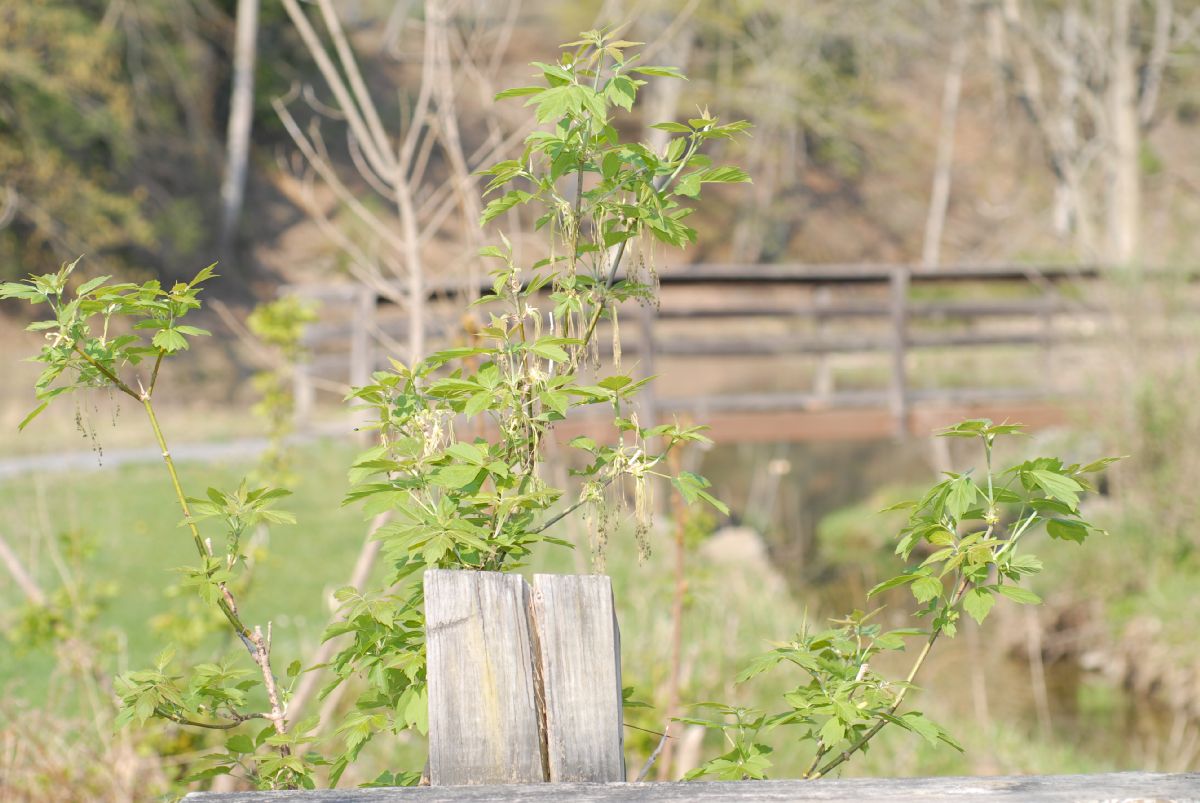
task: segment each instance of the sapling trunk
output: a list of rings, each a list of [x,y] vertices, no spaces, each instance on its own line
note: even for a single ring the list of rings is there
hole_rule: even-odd
[[[687,506],[681,495],[672,495],[674,541],[674,578],[671,614],[671,647],[665,709],[668,719],[667,734],[674,724],[671,720],[679,715],[680,692],[682,668],[683,623],[684,605],[687,588],[686,561],[686,548]],[[669,780],[675,758],[675,741],[669,737],[663,745],[657,776],[659,780]],[[681,449],[670,452],[668,459],[671,474],[678,475],[682,470]]]
[[[278,734],[286,733],[286,720],[277,685],[270,663],[270,625],[266,638],[259,627],[249,629],[240,617],[235,599],[225,583],[218,584],[221,596],[216,600],[219,608],[260,669],[271,709],[269,718]],[[201,559],[206,562],[213,557],[210,546],[203,539],[193,518],[171,454],[154,410],[150,395],[148,391],[140,397],[159,447],[178,503]],[[278,749],[281,754],[287,755],[290,751],[285,744]]]
[[[137,392],[110,370],[92,357],[76,344],[74,350],[109,380],[119,390],[142,404],[159,448],[178,504],[199,555],[206,563],[212,556],[211,549],[201,535],[192,516],[175,464],[153,406],[152,396],[166,350],[160,350],[156,356],[149,389]],[[276,731],[281,734],[286,732],[286,718],[270,661],[270,638],[263,635],[260,628],[251,629],[245,625],[238,612],[236,600],[224,582],[218,584],[220,596],[217,600],[218,607],[261,671],[271,710],[264,718],[271,720]],[[222,729],[227,726],[221,724],[201,723],[168,716],[181,724],[190,724]],[[289,755],[289,748],[285,745],[279,747],[280,754]]]

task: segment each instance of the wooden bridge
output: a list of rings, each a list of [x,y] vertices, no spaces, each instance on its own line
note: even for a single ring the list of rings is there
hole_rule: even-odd
[[[1098,266],[964,265],[933,268],[909,265],[702,265],[664,266],[659,272],[661,305],[656,309],[629,304],[618,311],[624,369],[660,377],[642,401],[644,418],[679,416],[710,423],[719,440],[756,441],[839,439],[927,432],[947,422],[971,416],[1019,420],[1036,427],[1064,421],[1067,401],[1082,388],[1078,357],[1084,349],[1097,347],[1108,307],[1095,301],[1102,291]],[[386,365],[385,354],[402,354],[405,320],[388,287],[347,285],[289,286],[282,291],[320,301],[322,322],[311,327],[305,341],[314,357],[297,374],[298,411],[302,419],[312,414],[317,390],[337,391],[368,381],[371,371]],[[448,284],[431,292],[430,342],[449,344],[461,339],[461,302]],[[602,350],[612,338],[600,331]]]

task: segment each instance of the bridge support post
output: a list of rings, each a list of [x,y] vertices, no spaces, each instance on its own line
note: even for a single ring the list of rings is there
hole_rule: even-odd
[[[896,267],[891,270],[889,279],[890,297],[890,318],[892,333],[891,342],[891,378],[889,392],[889,406],[893,421],[894,430],[897,437],[903,437],[908,434],[909,404],[907,389],[906,357],[907,345],[908,292],[910,280],[910,270],[906,267]]]
[[[375,325],[376,308],[378,301],[377,293],[373,288],[361,287],[357,291],[351,327],[350,355],[348,376],[351,386],[363,386],[369,384],[371,375],[375,369],[374,338],[373,329]]]

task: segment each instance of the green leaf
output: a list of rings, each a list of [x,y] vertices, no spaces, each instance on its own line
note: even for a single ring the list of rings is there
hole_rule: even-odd
[[[206,768],[191,774],[183,778],[187,782],[192,782],[206,780],[213,778],[220,775],[229,775],[233,769],[229,766],[219,765]]]
[[[23,418],[18,425],[18,430],[21,431],[49,406],[49,401],[44,401]]]
[[[1033,592],[1021,587],[1012,585],[1001,585],[996,588],[1000,593],[1012,600],[1020,604],[1040,604],[1042,601],[1040,597]]]
[[[964,513],[971,508],[977,496],[978,489],[969,476],[961,475],[950,482],[945,502],[946,510],[955,521],[961,519]]]
[[[566,416],[570,399],[565,393],[547,390],[540,394],[540,398],[544,406],[552,410],[560,416]]]
[[[920,576],[912,584],[911,590],[916,600],[920,603],[924,603],[939,597],[943,592],[943,586],[941,582],[935,578],[928,576]]]
[[[464,407],[463,412],[468,418],[477,415],[488,407],[492,400],[491,392],[483,391],[469,397]]]
[[[909,728],[923,737],[931,746],[937,746],[942,729],[918,712],[909,712],[902,715],[902,719]]]
[[[617,151],[609,151],[603,158],[601,164],[601,174],[607,180],[613,179],[618,173],[623,163],[621,156]]]
[[[694,172],[682,176],[675,186],[674,191],[675,194],[691,198],[698,196],[701,188],[702,181],[700,172]]]
[[[711,483],[704,477],[691,472],[683,471],[676,477],[672,477],[672,482],[689,505],[698,500],[702,500],[708,503],[725,515],[729,515],[729,509],[726,505],[703,489],[710,487]]]
[[[1077,508],[1079,493],[1083,490],[1081,485],[1073,479],[1056,472],[1040,469],[1035,469],[1028,472],[1030,479],[1049,496],[1065,503],[1073,509]]]
[[[751,178],[745,171],[740,168],[729,166],[724,166],[705,171],[701,180],[704,183],[744,183],[751,182]]]
[[[607,95],[614,105],[621,107],[627,111],[631,110],[636,98],[637,88],[633,80],[625,76],[618,75],[612,79],[606,91]]]
[[[543,341],[538,341],[529,345],[529,350],[541,357],[560,362],[565,362],[570,358],[565,350],[559,346],[552,343],[547,343]]]
[[[453,465],[440,468],[433,474],[433,482],[437,485],[444,487],[456,489],[466,487],[475,481],[483,469],[472,465]]]
[[[1086,525],[1078,521],[1055,518],[1048,521],[1046,525],[1047,532],[1051,538],[1072,541],[1079,543],[1084,543],[1090,531]]]
[[[842,722],[836,717],[831,717],[820,730],[820,738],[824,746],[831,748],[843,740],[845,733],[845,728]]]
[[[173,353],[178,351],[187,349],[188,345],[185,337],[176,330],[167,328],[161,330],[155,334],[152,340],[152,344],[157,348],[167,353]]]
[[[990,419],[971,419],[960,422],[937,433],[938,437],[960,437],[967,438],[980,437],[986,429],[992,423]]]
[[[1105,457],[1089,463],[1083,466],[1079,470],[1080,473],[1092,473],[1100,471],[1112,464],[1124,459],[1127,456],[1118,456],[1116,457]]]
[[[702,500],[706,502],[721,513],[729,516],[730,510],[726,504],[713,496],[706,491],[698,491],[697,496]]]
[[[188,287],[195,287],[200,284],[215,276],[216,263],[213,263],[208,266],[200,270],[188,284]]]
[[[529,193],[517,190],[511,190],[501,197],[490,202],[481,214],[481,225],[485,225],[495,218],[519,204],[525,203],[533,197]]]
[[[526,86],[507,89],[497,93],[493,99],[498,101],[509,98],[541,94],[547,88],[543,86]]]
[[[1040,572],[1043,567],[1042,561],[1033,555],[1020,555],[1012,558],[1009,563],[1009,567],[1015,571],[1024,574],[1032,574]]]
[[[244,754],[254,753],[255,749],[255,745],[249,735],[243,734],[238,734],[228,738],[225,745],[227,750],[235,753]]]
[[[457,442],[446,448],[446,453],[463,461],[474,466],[481,466],[487,461],[487,455],[479,445],[463,442]]]
[[[735,683],[741,684],[766,671],[776,666],[783,658],[782,654],[779,650],[754,657],[749,665],[738,674],[735,678]]]
[[[981,625],[995,603],[992,593],[986,589],[977,587],[970,590],[963,598],[963,609]]]
[[[917,502],[913,500],[905,500],[888,506],[878,511],[878,513],[885,513],[908,509],[912,509],[917,506]]]
[[[923,575],[913,574],[902,574],[884,581],[873,587],[868,593],[868,598],[876,595],[890,589],[913,582]]]
[[[109,275],[102,275],[89,280],[79,287],[75,294],[78,296],[85,296],[111,278]]]
[[[598,384],[598,386],[607,390],[617,391],[627,386],[633,381],[631,377],[622,375],[615,375],[603,378]]]
[[[580,98],[571,91],[579,87],[565,85],[547,89],[530,101],[537,105],[536,118],[539,123],[543,123],[559,119],[571,112],[578,112],[580,108]]]
[[[535,61],[530,65],[539,68],[545,77],[570,82],[573,77],[571,72],[561,66]]]
[[[1072,506],[1054,499],[1048,498],[1034,498],[1029,500],[1028,504],[1036,511],[1044,516],[1047,514],[1052,514],[1060,516],[1071,516],[1075,515],[1075,510]]]
[[[35,287],[24,283],[7,282],[0,285],[0,299],[16,298],[28,300],[35,302],[43,300],[46,295]]]
[[[632,72],[648,76],[677,78],[686,80],[686,77],[678,68],[666,66],[649,66],[636,67],[631,70]]]

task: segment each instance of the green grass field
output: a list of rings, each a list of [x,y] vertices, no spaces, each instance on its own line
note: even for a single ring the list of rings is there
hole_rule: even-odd
[[[129,665],[145,664],[162,646],[162,637],[147,623],[166,606],[177,606],[179,602],[165,598],[164,588],[177,580],[172,568],[195,563],[195,549],[183,529],[165,472],[160,464],[141,464],[76,474],[36,474],[0,483],[0,509],[6,538],[31,567],[47,591],[59,584],[46,541],[73,530],[90,539],[95,552],[86,562],[86,573],[97,582],[112,581],[118,588],[97,625],[117,627],[126,633]],[[365,525],[358,510],[340,506],[346,486],[345,469],[354,450],[324,444],[307,447],[298,460],[299,483],[282,507],[295,513],[300,524],[273,528],[267,558],[258,568],[255,582],[242,605],[249,622],[274,621],[275,653],[286,663],[314,644],[329,614],[328,591],[345,583],[365,534]],[[49,656],[8,651],[0,654],[0,678],[34,700],[45,694]],[[234,488],[250,466],[181,464],[183,486],[190,495],[202,495],[207,487]],[[7,583],[0,587],[0,597],[7,608],[19,602],[17,587]],[[214,525],[205,532],[218,541],[222,536]]]

